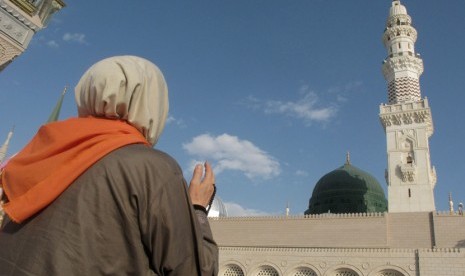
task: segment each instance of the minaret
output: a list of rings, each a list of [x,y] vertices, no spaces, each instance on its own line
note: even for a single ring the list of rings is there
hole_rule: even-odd
[[[26,50],[34,34],[46,27],[50,19],[54,13],[65,7],[65,3],[61,0],[0,0],[0,72],[5,68],[18,56]]]
[[[8,134],[7,138],[4,143],[0,148],[0,165],[4,160],[5,158],[8,150],[9,144],[10,141],[14,131],[14,127],[13,127]]]
[[[67,87],[65,87],[55,107],[49,117],[47,121],[47,123],[54,122],[59,120],[59,116],[61,109],[64,97],[67,90]]]
[[[383,41],[388,53],[387,58],[383,61],[382,70],[387,83],[388,97],[388,103],[380,105],[380,119],[386,134],[387,144],[387,162],[386,179],[388,187],[388,194],[389,212],[419,212],[435,210],[434,195],[433,191],[436,183],[436,170],[431,166],[429,144],[429,138],[434,132],[431,112],[427,98],[421,98],[419,79],[423,71],[423,61],[415,50],[415,44],[417,37],[417,31],[411,25],[412,21],[405,8],[399,0],[393,0],[383,36]]]
[[[452,195],[449,191],[449,208],[450,214],[453,214],[454,212],[454,204],[452,199]]]

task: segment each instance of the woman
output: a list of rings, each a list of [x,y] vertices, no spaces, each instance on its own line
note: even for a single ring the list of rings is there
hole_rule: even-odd
[[[216,275],[218,252],[206,216],[206,208],[214,193],[214,174],[209,163],[197,165],[188,189],[178,164],[170,156],[153,148],[164,127],[168,111],[168,97],[166,83],[160,70],[151,62],[135,56],[119,56],[102,60],[91,67],[81,78],[75,89],[79,117],[42,126],[29,144],[9,162],[2,174],[2,184],[7,200],[3,207],[7,215],[0,233],[0,275]]]

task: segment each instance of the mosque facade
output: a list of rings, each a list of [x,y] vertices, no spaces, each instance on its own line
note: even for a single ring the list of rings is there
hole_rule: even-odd
[[[419,78],[423,71],[423,62],[415,48],[417,33],[404,5],[398,0],[393,0],[383,35],[383,42],[388,54],[382,65],[383,74],[387,82],[388,102],[380,106],[380,120],[386,135],[388,161],[385,176],[388,187],[388,201],[379,183],[369,174],[351,164],[349,157],[343,166],[323,176],[316,184],[309,202],[309,207],[302,216],[251,217],[227,217],[221,215],[209,218],[220,252],[219,276],[415,276],[420,275],[465,276],[465,218],[461,211],[436,212],[434,200],[434,189],[436,182],[436,172],[430,161],[429,138],[433,133],[432,115],[427,98],[422,98]]]
[[[323,176],[317,183],[309,201],[309,207],[302,216],[228,217],[227,211],[219,198],[214,201],[210,219],[212,230],[219,247],[219,276],[415,276],[422,275],[465,276],[465,218],[461,212],[454,212],[452,206],[449,212],[436,212],[434,200],[434,187],[436,183],[436,172],[431,163],[429,149],[429,138],[433,133],[432,115],[427,98],[422,98],[419,79],[423,71],[423,61],[415,51],[416,31],[404,5],[398,0],[393,0],[383,35],[383,42],[388,54],[382,65],[383,74],[387,82],[388,102],[380,106],[380,120],[386,135],[388,163],[385,175],[388,188],[388,201],[378,181],[368,173],[351,164],[349,156],[343,166]],[[0,25],[0,71],[27,48],[33,34],[45,26],[51,15],[65,5],[61,0],[0,0],[0,21],[8,23]],[[0,161],[5,157],[12,130],[0,150]],[[59,115],[54,113],[51,120]]]

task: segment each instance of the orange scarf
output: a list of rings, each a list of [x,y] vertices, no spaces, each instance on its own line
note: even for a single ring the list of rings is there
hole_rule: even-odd
[[[51,203],[86,170],[100,159],[112,151],[123,146],[136,143],[149,144],[142,134],[135,128],[123,121],[89,117],[85,118],[74,118],[42,126],[27,146],[18,153],[8,164],[4,169],[2,176],[3,189],[9,201],[3,205],[3,209],[13,221],[20,223],[40,211]]]

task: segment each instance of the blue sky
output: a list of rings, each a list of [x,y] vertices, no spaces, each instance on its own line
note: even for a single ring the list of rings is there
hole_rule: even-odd
[[[386,83],[381,72],[381,62],[387,55],[381,40],[391,0],[369,0],[221,1],[100,0],[96,1],[66,1],[68,6],[54,16],[47,28],[37,33],[26,51],[0,74],[0,115],[4,122],[0,126],[0,142],[4,140],[11,127],[15,125],[15,133],[9,149],[10,154],[20,150],[47,119],[65,86],[69,86],[60,118],[76,116],[73,89],[83,72],[96,61],[113,55],[132,54],[150,59],[161,68],[168,83],[170,94],[170,116],[168,125],[156,147],[169,153],[177,159],[189,180],[191,164],[196,160],[209,160],[216,167],[218,193],[233,215],[283,214],[288,201],[292,214],[304,214],[315,183],[324,175],[344,164],[346,151],[350,151],[352,164],[372,174],[386,190],[384,175],[387,161],[385,135],[378,118],[379,104],[387,102]],[[463,109],[465,98],[465,16],[465,1],[403,0],[419,34],[415,49],[423,58],[425,70],[420,80],[422,95],[428,97],[432,110],[435,131],[430,141],[432,164],[436,168],[438,179],[435,194],[437,210],[448,210],[448,193],[452,192],[455,203],[465,202],[465,128]]]

